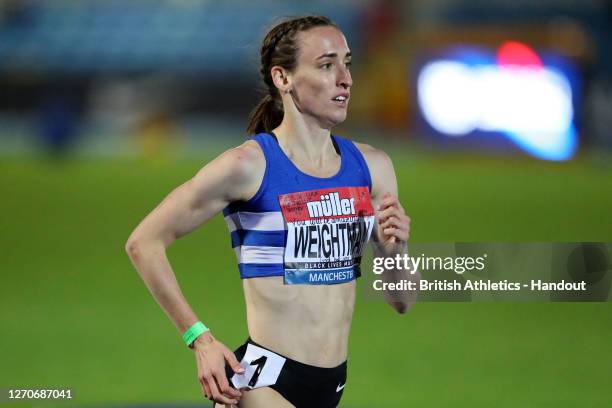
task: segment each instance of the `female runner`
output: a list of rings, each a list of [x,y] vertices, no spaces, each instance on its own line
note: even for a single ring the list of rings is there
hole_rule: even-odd
[[[219,407],[337,407],[346,384],[348,336],[354,307],[356,279],[360,274],[359,263],[364,245],[372,235],[376,256],[393,256],[405,253],[410,221],[398,200],[396,178],[390,158],[382,151],[331,134],[331,128],[345,121],[352,83],[350,71],[351,55],[344,35],[333,22],[323,16],[307,16],[279,23],[265,36],[261,50],[261,71],[268,93],[251,115],[248,133],[254,136],[241,145],[225,152],[204,167],[190,180],[175,189],[141,222],[128,239],[126,250],[145,284],[194,352],[203,393]],[[233,353],[200,322],[182,294],[166,255],[166,250],[171,243],[195,229],[220,211],[224,213],[238,261],[246,303],[249,339]],[[415,301],[413,292],[385,292],[386,300],[400,313],[405,313]],[[387,283],[411,278],[407,270],[386,271],[382,277]]]

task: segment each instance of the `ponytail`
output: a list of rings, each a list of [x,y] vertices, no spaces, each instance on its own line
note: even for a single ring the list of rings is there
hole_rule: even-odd
[[[255,134],[265,132],[269,132],[281,124],[284,115],[282,107],[279,107],[279,103],[270,95],[266,95],[258,104],[251,113],[249,119],[249,123],[247,127],[247,134]]]

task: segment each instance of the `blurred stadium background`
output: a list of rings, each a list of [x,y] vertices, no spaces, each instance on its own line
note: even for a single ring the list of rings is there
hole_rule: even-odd
[[[542,0],[537,2],[498,0],[333,1],[57,0],[1,0],[0,5],[0,229],[2,281],[0,288],[0,387],[72,387],[75,398],[67,402],[12,402],[12,406],[208,406],[201,396],[193,358],[130,264],[122,248],[131,230],[170,190],[190,177],[212,157],[245,139],[246,116],[259,98],[258,49],[265,30],[282,17],[305,13],[327,14],[343,28],[354,56],[354,80],[349,119],[336,133],[380,146],[392,156],[398,175],[402,202],[413,219],[411,239],[416,242],[486,241],[612,241],[612,52],[612,6],[605,0]],[[604,407],[612,401],[612,308],[610,303],[422,303],[406,316],[396,316],[388,306],[359,298],[350,343],[349,379],[342,407]],[[246,327],[241,287],[224,222],[219,216],[169,249],[169,256],[188,301],[222,341],[232,348],[245,341]]]

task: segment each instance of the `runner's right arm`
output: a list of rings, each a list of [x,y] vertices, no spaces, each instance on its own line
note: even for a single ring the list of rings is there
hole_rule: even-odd
[[[243,145],[225,152],[205,166],[191,179],[175,189],[149,214],[141,222],[129,237],[125,248],[132,262],[151,293],[181,334],[198,319],[184,297],[166,255],[166,249],[176,240],[194,230],[219,212],[232,201],[247,200],[254,195],[259,187],[265,171],[265,160],[262,152],[255,141],[247,141]],[[198,366],[198,376],[207,397],[221,403],[235,403],[240,393],[229,386],[224,369],[226,359],[235,372],[241,369],[232,352],[212,336],[209,330],[196,339],[194,348]]]

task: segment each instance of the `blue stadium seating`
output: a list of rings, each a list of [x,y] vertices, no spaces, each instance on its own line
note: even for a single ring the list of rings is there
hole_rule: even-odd
[[[56,0],[52,1],[30,0],[25,3],[29,17],[13,24],[0,20],[0,72],[25,71],[60,73],[124,73],[160,70],[197,73],[226,72],[245,73],[254,70],[250,62],[257,61],[260,40],[269,26],[281,17],[307,13],[319,13],[334,19],[350,38],[360,11],[354,2],[347,0],[333,1],[226,1],[222,2],[187,0]]]

